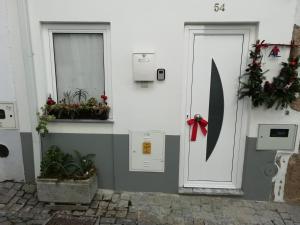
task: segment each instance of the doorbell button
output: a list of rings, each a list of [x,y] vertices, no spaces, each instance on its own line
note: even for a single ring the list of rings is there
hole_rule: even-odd
[[[165,69],[159,68],[161,69],[157,69],[157,80],[160,81],[164,81],[165,79]]]

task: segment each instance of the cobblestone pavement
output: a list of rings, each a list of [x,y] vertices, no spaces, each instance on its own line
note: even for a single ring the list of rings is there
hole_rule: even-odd
[[[155,193],[114,192],[110,190],[99,190],[93,201],[90,205],[54,205],[38,202],[36,195],[36,189],[35,185],[7,181],[0,183],[0,225],[25,224],[38,225],[45,224],[54,213],[63,214],[72,214],[78,216],[84,215],[97,217],[100,225],[118,224],[131,225],[137,224],[142,225],[165,225],[169,224],[176,225],[190,224],[201,225],[266,225],[300,225],[300,205],[293,205],[278,203],[248,201],[235,198],[182,195]]]

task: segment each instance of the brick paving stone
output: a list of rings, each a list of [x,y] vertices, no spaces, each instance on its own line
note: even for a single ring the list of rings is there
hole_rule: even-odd
[[[27,205],[23,207],[22,212],[27,213],[33,209],[33,206]]]
[[[4,221],[6,222],[1,222],[0,225],[13,225],[13,223],[9,221]]]
[[[94,209],[88,209],[85,214],[86,215],[91,216],[96,214],[96,210]]]
[[[108,207],[109,203],[105,201],[100,201],[99,204],[99,208],[104,209],[106,209]]]
[[[110,200],[114,203],[117,203],[118,202],[120,198],[120,194],[118,193],[116,193],[112,195],[112,200]]]
[[[38,200],[34,198],[33,198],[29,199],[29,201],[27,203],[27,205],[34,206],[38,203]]]
[[[121,211],[117,211],[116,213],[116,217],[119,218],[125,218],[127,215],[127,210],[123,210]]]
[[[23,196],[25,192],[23,190],[19,190],[18,192],[17,190],[16,196],[22,197]]]
[[[116,211],[112,210],[108,210],[105,214],[106,217],[115,217],[116,215]]]
[[[12,206],[11,207],[9,210],[14,212],[18,212],[24,205],[25,204],[15,204]]]
[[[106,210],[104,210],[100,208],[99,208],[96,213],[96,216],[104,216],[106,212]]]
[[[4,188],[11,189],[14,185],[15,183],[11,181],[7,181],[3,182],[1,186]]]
[[[99,205],[99,201],[95,200],[94,199],[90,205],[90,208],[95,209],[97,209]]]
[[[28,185],[20,183],[6,182],[0,182],[0,201],[5,202],[0,204],[0,225],[3,223],[12,224],[44,224],[50,217],[54,213],[80,215],[96,216],[101,218],[99,224],[146,225],[175,225],[179,224],[192,225],[230,225],[300,225],[300,206],[277,203],[248,201],[234,198],[199,196],[188,196],[171,194],[149,193],[114,192],[110,190],[99,190],[91,204],[81,211],[72,209],[68,210],[49,210],[48,205],[42,202],[38,202],[36,195],[36,188],[33,184]]]
[[[22,204],[25,205],[28,200],[29,199],[20,198],[17,202],[18,204]],[[18,197],[19,197],[19,196],[18,195]]]
[[[131,225],[136,224],[136,221],[131,219],[127,219],[121,218],[119,219],[117,219],[117,223],[125,225]]]
[[[110,210],[115,210],[117,208],[117,204],[115,203],[110,202],[107,209]]]
[[[74,210],[73,215],[78,216],[84,215],[86,213],[83,211],[75,211]]]
[[[114,218],[110,218],[104,217],[100,219],[100,223],[106,224],[104,223],[108,224],[112,224],[115,223],[116,219]]]
[[[23,184],[21,183],[15,183],[13,187],[15,190],[20,190],[23,186]]]
[[[123,200],[125,200],[129,201],[130,199],[130,195],[129,194],[125,192],[126,193],[122,193],[121,196],[122,201]]]
[[[33,195],[29,193],[25,193],[23,197],[25,199],[30,199],[34,196]]]
[[[123,209],[123,208],[127,208],[129,204],[128,200],[122,200],[122,198],[120,202],[119,200],[118,207],[118,208]]]
[[[294,223],[290,220],[284,220],[284,224],[287,225],[294,225]]]

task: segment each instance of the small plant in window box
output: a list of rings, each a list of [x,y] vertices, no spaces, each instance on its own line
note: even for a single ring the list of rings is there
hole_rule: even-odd
[[[44,155],[41,164],[41,174],[37,179],[37,193],[39,201],[61,203],[90,203],[92,200],[97,190],[97,185],[96,168],[93,161],[95,154],[82,155],[77,151],[75,151],[75,158],[73,155],[64,153],[58,146],[51,146]]]
[[[49,96],[45,105],[42,109],[42,113],[38,113],[39,119],[39,123],[36,129],[42,136],[48,134],[47,123],[56,119],[67,119],[74,120],[78,119],[95,120],[107,120],[109,117],[110,108],[107,103],[107,97],[104,92],[104,94],[100,96],[100,101],[93,97],[87,99],[88,93],[85,89],[78,89],[73,93],[70,91],[66,91],[62,100],[57,103]]]

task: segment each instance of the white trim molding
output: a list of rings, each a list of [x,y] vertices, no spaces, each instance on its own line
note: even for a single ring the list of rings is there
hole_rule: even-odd
[[[53,40],[53,33],[85,33],[102,34],[104,43],[104,58],[105,90],[106,95],[109,96],[107,101],[110,106],[112,106],[112,91],[111,58],[110,28],[110,25],[106,23],[76,23],[46,22],[42,22],[41,25],[43,45],[43,52],[45,67],[45,72],[46,76],[44,79],[46,83],[46,87],[47,95],[51,94],[52,98],[57,100],[56,78],[55,67],[54,53]],[[114,117],[111,109],[110,116],[110,120]],[[40,91],[46,91],[44,90],[37,90]],[[39,103],[42,105],[45,103]]]
[[[180,160],[179,187],[194,188],[213,188],[236,189],[240,189],[242,185],[242,180],[245,146],[250,108],[247,100],[238,101],[238,108],[236,125],[237,133],[236,131],[235,141],[237,145],[234,150],[236,155],[233,160],[232,180],[227,182],[199,181],[191,181],[187,179],[185,168],[186,157],[185,150],[189,148],[187,142],[189,135],[186,123],[182,123],[181,132]],[[201,34],[241,34],[244,36],[245,42],[243,49],[241,70],[245,69],[248,62],[247,61],[248,51],[255,40],[256,32],[256,26],[252,25],[238,25],[232,24],[216,25],[211,24],[209,25],[185,25],[185,38],[184,67],[183,94],[182,115],[183,121],[187,120],[189,109],[189,99],[191,99],[191,94],[188,86],[191,82],[191,69],[189,63],[192,57],[193,39],[194,35]],[[242,75],[244,71],[240,71]]]

